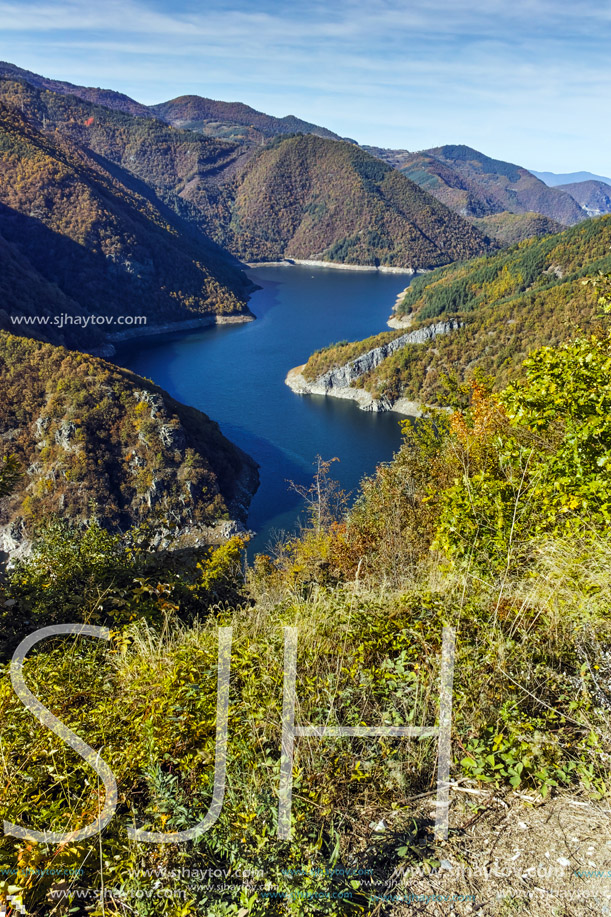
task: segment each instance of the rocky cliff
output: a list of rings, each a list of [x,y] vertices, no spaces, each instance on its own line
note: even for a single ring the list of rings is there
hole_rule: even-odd
[[[106,528],[119,530],[149,522],[158,535],[158,546],[183,546],[222,540],[245,525],[250,500],[259,483],[256,463],[222,435],[217,424],[200,411],[181,404],[151,382],[97,358],[0,332],[0,452],[17,456],[23,475],[14,494],[0,501],[0,550],[15,555],[27,552],[34,527],[48,517],[60,515],[81,522],[96,517]]]
[[[361,410],[377,412],[391,411],[412,416],[419,416],[425,407],[419,402],[401,398],[393,400],[386,397],[376,398],[368,391],[355,385],[357,381],[380,365],[387,357],[407,346],[427,343],[439,335],[447,334],[459,328],[460,322],[453,320],[448,320],[406,333],[378,347],[373,348],[343,365],[331,368],[312,381],[308,381],[303,374],[304,365],[291,369],[287,375],[285,382],[296,394],[308,394],[328,396],[356,401]]]

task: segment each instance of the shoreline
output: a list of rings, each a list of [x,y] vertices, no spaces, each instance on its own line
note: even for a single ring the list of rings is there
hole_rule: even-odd
[[[87,352],[94,356],[106,359],[110,359],[116,355],[118,347],[134,341],[162,337],[168,334],[181,333],[198,330],[216,325],[249,323],[256,320],[256,316],[249,311],[237,314],[217,315],[213,314],[154,325],[137,326],[114,334],[109,334],[102,345]]]
[[[392,312],[386,323],[388,327],[396,330],[400,330],[408,328],[413,324],[413,315],[407,315],[403,318],[399,318],[396,313]]]
[[[387,399],[374,399],[370,392],[364,389],[355,387],[336,388],[332,390],[325,390],[315,382],[309,383],[302,374],[305,364],[290,369],[285,379],[285,384],[294,392],[299,395],[310,395],[355,401],[360,410],[367,412],[382,413],[392,412],[407,417],[421,417],[430,409],[428,405],[418,401],[412,401],[406,398],[400,398],[393,402]]]
[[[399,305],[403,300],[409,288],[409,286],[398,294],[392,308],[391,313],[386,323],[390,327],[398,330],[409,327],[413,321],[413,316],[410,314],[404,314],[401,319],[396,311]]]
[[[450,320],[414,330],[399,336],[387,343],[371,349],[341,365],[333,366],[320,374],[310,382],[303,374],[306,364],[295,367],[288,372],[285,378],[285,384],[298,395],[318,395],[356,401],[361,410],[375,412],[392,411],[409,416],[417,417],[430,410],[430,406],[422,402],[402,397],[392,399],[384,395],[377,399],[368,391],[358,385],[358,381],[378,366],[390,355],[407,346],[432,342],[439,335],[451,333],[460,327],[460,323]]]
[[[396,274],[401,274],[413,276],[420,272],[412,268],[406,268],[387,266],[345,264],[345,263],[305,259],[287,259],[289,258],[278,261],[250,262],[244,265],[247,270],[253,270],[266,267],[275,267],[302,266],[366,272],[374,272]]]

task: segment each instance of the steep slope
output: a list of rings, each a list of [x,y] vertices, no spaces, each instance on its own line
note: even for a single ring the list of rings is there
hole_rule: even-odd
[[[77,347],[82,336],[80,327],[65,323],[65,316],[80,316],[82,311],[77,303],[63,292],[56,284],[42,276],[17,246],[8,242],[0,233],[0,328],[10,329],[17,333],[47,341],[62,340],[69,346]],[[90,347],[103,346],[104,339],[101,331],[96,326],[90,330]],[[44,321],[54,322],[57,316],[57,324],[47,327]],[[5,210],[0,205],[0,226]],[[40,323],[33,324],[40,318]]]
[[[541,172],[530,169],[531,173],[551,187],[572,183],[578,183],[591,180],[598,181],[611,185],[611,178],[584,171],[569,173],[555,173],[547,171]]]
[[[472,218],[471,222],[483,233],[493,238],[505,246],[510,246],[530,238],[553,234],[563,230],[563,226],[556,221],[539,213],[528,212],[515,214],[505,211],[479,218]]]
[[[108,108],[129,113],[133,115],[150,118],[154,116],[148,107],[119,92],[97,88],[79,86],[68,82],[50,79],[7,62],[0,62],[0,77],[12,80],[24,80],[36,88],[50,90],[57,93],[74,96],[86,101],[103,105]]]
[[[231,215],[231,199],[222,186],[232,175],[249,152],[241,145],[204,137],[192,131],[175,129],[156,119],[145,119],[53,91],[37,89],[26,82],[0,79],[0,101],[22,113],[32,125],[44,133],[55,132],[105,159],[107,168],[113,163],[130,172],[143,182],[170,207],[218,242],[222,243]],[[145,195],[151,191],[141,186],[138,191]]]
[[[175,534],[195,539],[208,537],[207,528],[230,518],[245,521],[248,504],[258,481],[255,462],[224,438],[216,424],[198,410],[181,405],[151,382],[97,358],[0,332],[0,434],[5,450],[16,455],[25,473],[14,496],[0,501],[0,548],[13,551],[29,536],[31,523],[53,512],[77,521],[95,516],[113,529],[148,521],[177,526]]]
[[[572,196],[583,209],[587,212],[589,216],[596,216],[608,213],[611,213],[611,185],[601,181],[588,180],[582,182],[560,185],[558,187]]]
[[[54,131],[101,156],[136,175],[177,212],[203,230],[217,242],[248,261],[288,256],[409,267],[428,267],[485,251],[484,239],[429,196],[353,144],[305,135],[274,139],[261,149],[202,136],[194,131],[174,129],[157,120],[139,118],[46,90],[39,90],[22,81],[0,80],[0,99],[21,112],[43,133]],[[378,176],[374,181],[367,178],[367,171]]]
[[[4,293],[2,327],[15,329],[5,312],[48,317],[46,327],[20,325],[20,332],[38,334],[56,342],[91,347],[125,329],[133,316],[143,316],[149,326],[184,320],[249,315],[245,301],[251,286],[243,273],[204,235],[169,210],[146,189],[142,194],[129,174],[120,173],[80,147],[60,139],[55,133],[42,133],[26,122],[19,112],[0,104],[0,234],[5,242],[0,255],[10,270],[3,278]],[[54,297],[33,298],[32,285],[24,285],[17,278],[31,272],[32,284],[52,284],[57,290]],[[74,319],[68,329],[57,327],[54,320],[59,306]],[[15,283],[7,290],[11,276]]]
[[[488,243],[480,234],[400,174],[350,142],[332,140],[308,134],[283,135],[270,140],[262,148],[206,137],[192,130],[178,130],[158,120],[142,118],[50,90],[33,87],[28,81],[0,79],[0,100],[27,119],[42,135],[56,138],[57,133],[94,157],[99,166],[115,175],[112,164],[120,165],[122,182],[127,170],[149,187],[134,186],[143,197],[150,191],[222,246],[247,261],[292,257],[409,268],[431,267],[485,252]]]
[[[331,139],[342,139],[331,131],[291,115],[280,118],[268,115],[258,111],[243,103],[218,101],[188,94],[166,102],[151,106],[150,110],[159,118],[176,127],[189,129],[201,132],[209,136],[254,143],[279,135],[301,132],[313,134]]]
[[[466,218],[483,216],[491,212],[489,202],[483,198],[477,189],[473,190],[462,176],[449,165],[427,152],[418,152],[396,158],[396,167],[405,175],[450,208]],[[384,160],[394,165],[392,151],[384,151]]]
[[[397,168],[405,175],[450,208],[472,222],[480,230],[505,246],[530,237],[560,230],[563,223],[576,222],[587,215],[574,207],[574,203],[548,188],[520,167],[494,160],[466,147],[441,147],[433,150],[410,153],[406,151],[376,150],[375,155]],[[542,219],[535,219],[533,212],[540,214]],[[517,218],[519,214],[526,214],[524,219]]]
[[[587,329],[597,322],[598,293],[593,285],[583,283],[583,279],[611,272],[611,216],[589,220],[556,235],[526,241],[506,251],[458,265],[452,265],[414,279],[397,311],[406,317],[410,332],[431,330],[450,321],[455,329],[435,337],[435,341],[401,347],[351,383],[389,405],[401,398],[442,405],[448,394],[443,378],[448,375],[461,383],[477,367],[495,376],[498,387],[515,377],[525,356],[535,347],[553,344],[573,338],[580,329]],[[302,373],[309,381],[400,337],[400,331],[356,343],[314,353]]]
[[[585,214],[572,198],[564,192],[550,188],[521,166],[493,159],[464,145],[447,145],[425,151],[429,155],[448,167],[459,175],[465,190],[472,197],[473,203],[467,205],[474,217],[503,211],[516,212],[538,212],[565,225],[572,225],[584,218]]]
[[[310,135],[300,135],[273,141],[256,154],[237,178],[231,230],[234,250],[248,260],[274,260],[285,257],[316,258],[350,264],[373,264],[416,269],[429,267],[471,257],[486,250],[488,244],[472,227],[398,172],[353,144],[328,140]]]

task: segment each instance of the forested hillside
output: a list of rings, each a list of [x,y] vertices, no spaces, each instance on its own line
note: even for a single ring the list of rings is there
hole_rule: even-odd
[[[55,80],[21,68],[8,62],[0,62],[0,77],[10,80],[27,81],[27,83],[35,87],[52,91],[56,93],[73,96],[89,102],[100,104],[108,108],[144,117],[153,117],[152,113],[148,107],[119,92],[99,88],[79,86],[65,81]]]
[[[559,185],[557,187],[571,195],[587,212],[591,216],[600,215],[611,212],[611,187],[607,182],[590,180],[586,181]]]
[[[37,89],[28,83],[0,79],[0,100],[21,113],[41,132],[51,131],[104,158],[107,168],[114,163],[141,180],[137,187],[140,193],[150,196],[151,191],[186,220],[194,223],[212,238],[221,243],[225,240],[227,226],[231,218],[231,196],[222,188],[224,181],[230,181],[241,161],[251,154],[239,144],[207,138],[193,131],[175,129],[156,119],[145,119],[57,92]]]
[[[513,213],[506,211],[478,218],[472,218],[471,222],[479,231],[492,238],[504,246],[511,246],[525,240],[561,232],[564,227],[557,221],[535,212]]]
[[[588,215],[578,199],[571,195],[569,188],[550,188],[524,168],[503,161],[495,160],[465,146],[449,145],[413,153],[402,150],[372,149],[375,155],[394,166],[425,190],[503,245],[561,230],[562,225],[571,225],[584,219]]]
[[[602,896],[597,882],[578,900],[584,867],[607,869],[611,746],[611,216],[588,220],[568,193],[541,187],[525,170],[459,146],[418,153],[418,176],[453,210],[400,172],[411,154],[387,151],[390,164],[297,118],[274,119],[239,104],[184,96],[156,108],[174,127],[122,94],[59,83],[0,63],[0,823],[0,914],[42,917],[365,917],[558,915],[589,917]],[[425,417],[403,419],[401,446],[347,495],[333,479],[334,455],[316,455],[311,482],[291,484],[305,503],[298,529],[276,534],[264,553],[246,555],[248,506],[258,484],[257,464],[223,436],[217,423],[142,377],[86,352],[78,323],[13,326],[9,319],[146,315],[152,324],[248,316],[249,284],[235,256],[247,260],[310,259],[421,270],[395,307],[404,327],[315,352],[302,372],[309,380],[374,348],[383,354],[344,384],[364,387],[389,408],[401,396],[423,403]],[[500,251],[482,232],[510,241],[531,230],[546,234]],[[253,381],[227,361],[235,376],[234,405]],[[273,462],[280,447],[262,422],[263,451]],[[94,324],[86,346],[106,347],[111,339]],[[549,236],[559,219],[578,224]],[[544,825],[538,847],[532,824]]]
[[[564,192],[546,185],[521,166],[494,159],[463,145],[446,145],[424,151],[457,174],[484,212],[473,214],[478,216],[503,211],[540,213],[565,225],[571,225],[585,219],[585,214],[571,197]]]
[[[392,401],[402,396],[438,405],[450,396],[445,379],[449,376],[462,383],[476,367],[495,376],[497,385],[504,385],[519,372],[522,361],[532,348],[568,340],[578,329],[591,327],[596,313],[598,295],[594,287],[583,280],[611,271],[611,217],[600,217],[580,224],[559,234],[524,242],[508,250],[463,264],[450,266],[415,278],[398,308],[399,314],[411,318],[410,328],[424,327],[450,316],[461,325],[460,329],[435,339],[434,343],[410,345],[399,350],[356,383],[379,397],[384,396]],[[345,347],[331,348],[312,356],[304,371],[310,377],[372,348],[373,338],[350,346],[350,356]]]
[[[302,135],[273,141],[250,161],[237,181],[232,226],[236,248],[242,256],[258,260],[276,260],[282,257],[309,258],[314,257],[332,261],[414,268],[429,267],[471,257],[486,250],[489,246],[478,232],[399,173],[353,144],[328,140],[310,135]]]
[[[2,328],[14,328],[7,315],[49,316],[50,325],[27,326],[27,331],[54,341],[95,346],[106,336],[98,328],[73,326],[65,330],[50,323],[60,302],[70,316],[146,316],[150,325],[206,316],[248,314],[246,299],[251,287],[245,276],[212,241],[169,209],[146,188],[95,155],[54,133],[38,131],[16,108],[0,103],[0,160],[3,178],[0,187],[0,227],[5,297],[2,303]],[[55,288],[52,296],[34,299],[32,291],[52,283]]]
[[[299,132],[310,133],[330,139],[341,139],[337,134],[325,128],[302,120],[294,116],[279,118],[260,112],[243,103],[217,101],[198,96],[188,95],[149,107],[152,113],[173,126],[198,131],[208,136],[224,138],[250,143],[258,143],[275,136]]]
[[[44,134],[54,132],[101,157],[132,173],[169,206],[233,254],[248,261],[291,257],[403,267],[430,267],[478,255],[489,247],[483,236],[400,174],[351,143],[320,138],[309,134],[274,138],[262,148],[205,136],[194,130],[179,130],[164,123],[113,110],[68,95],[33,87],[28,82],[0,79],[0,100],[18,112]]]
[[[222,435],[217,424],[197,410],[180,404],[151,382],[107,362],[58,347],[0,332],[0,436],[6,453],[15,456],[22,473],[12,497],[2,501],[0,513],[0,547],[13,549],[31,538],[40,522],[55,515],[76,522],[97,519],[101,524],[117,531],[143,522],[154,523],[160,533],[164,529],[166,540],[179,535],[197,541],[207,527],[231,518],[245,522],[249,500],[257,485],[256,464]]]

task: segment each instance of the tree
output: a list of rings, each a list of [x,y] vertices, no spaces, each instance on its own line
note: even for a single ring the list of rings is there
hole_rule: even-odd
[[[0,498],[8,495],[12,493],[22,476],[22,471],[16,456],[14,455],[5,455],[0,465]]]
[[[347,499],[346,493],[340,488],[339,483],[330,477],[330,468],[333,462],[340,460],[336,457],[326,461],[318,454],[314,462],[316,470],[312,484],[308,487],[289,481],[289,486],[300,495],[306,504],[312,527],[319,534],[341,518],[346,507]]]

